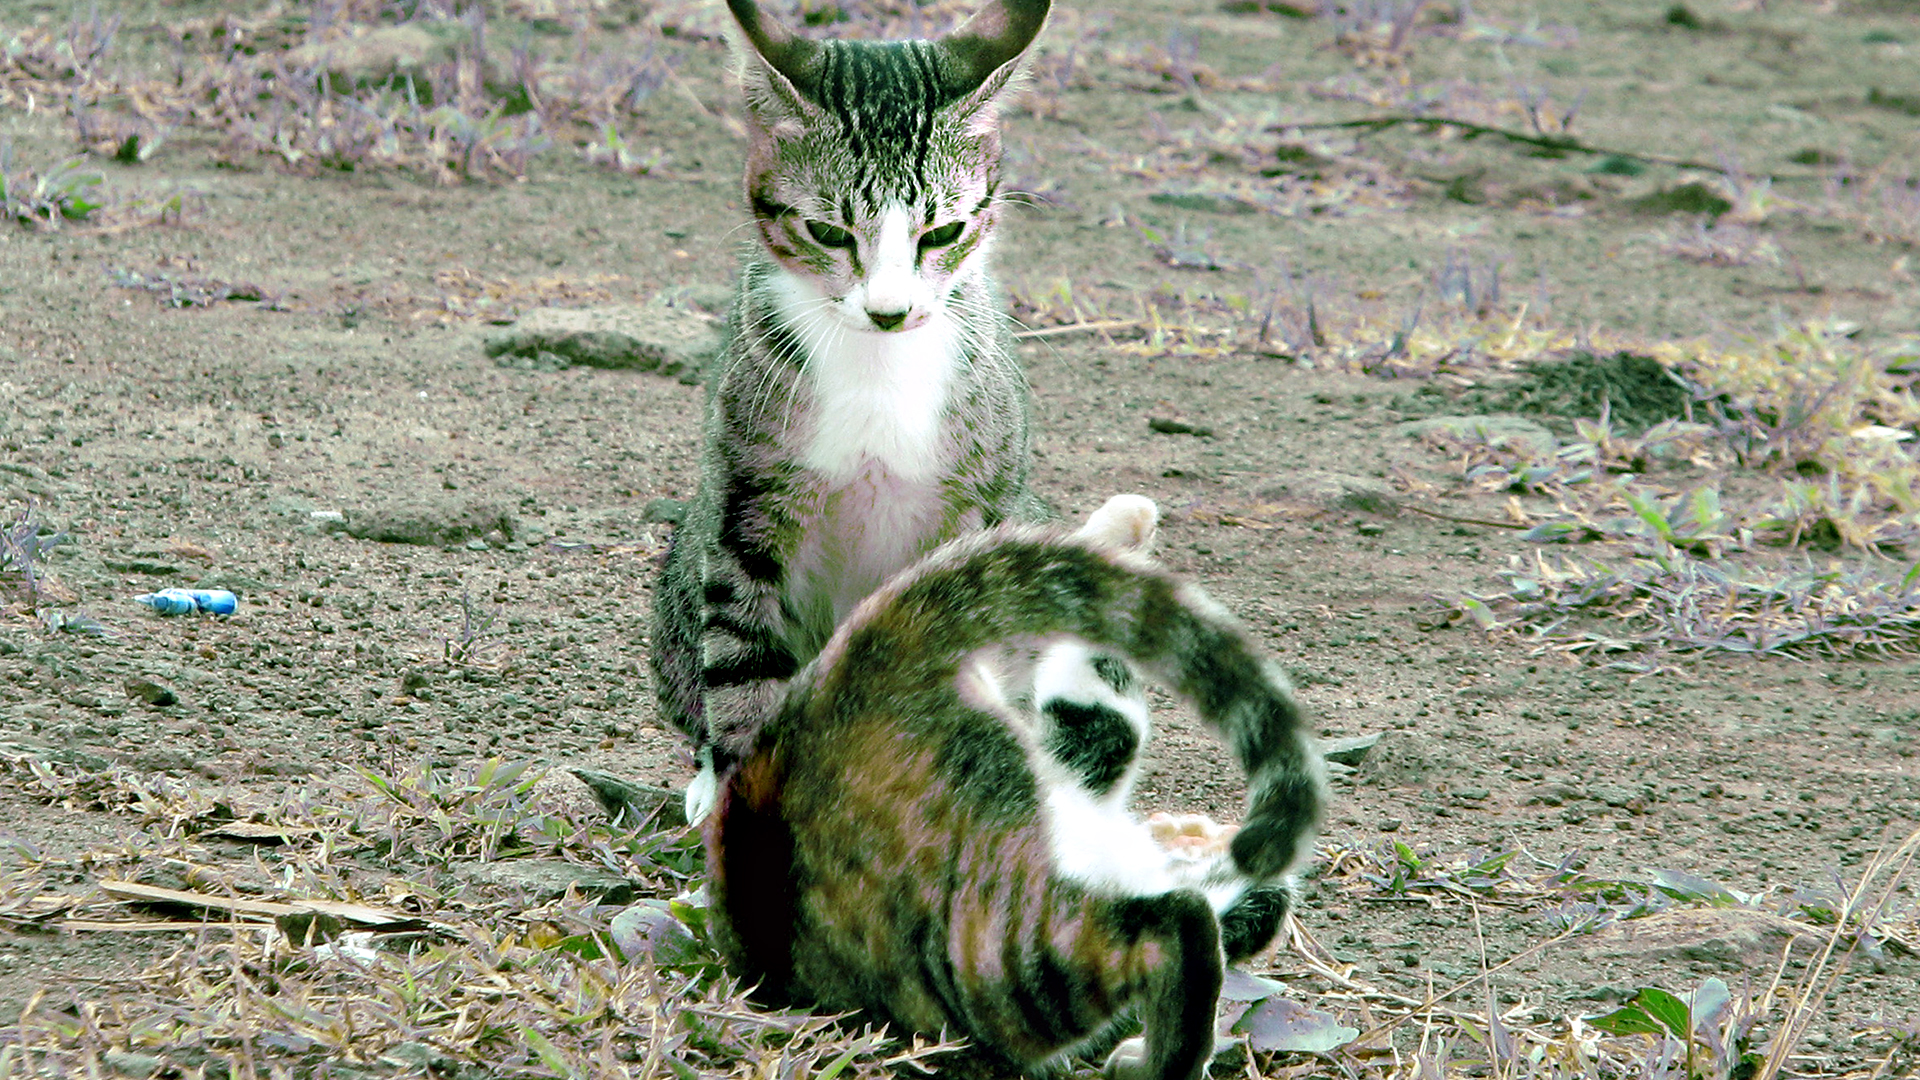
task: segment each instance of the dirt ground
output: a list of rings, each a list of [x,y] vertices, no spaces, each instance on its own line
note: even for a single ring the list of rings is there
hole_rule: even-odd
[[[622,175],[549,152],[519,181],[438,185],[398,172],[216,167],[212,148],[180,133],[144,164],[98,163],[113,185],[202,191],[182,223],[125,229],[7,229],[0,239],[0,511],[35,511],[69,538],[45,562],[55,582],[37,604],[11,595],[0,628],[0,735],[6,754],[183,778],[212,791],[279,800],[354,768],[526,759],[675,785],[691,774],[686,752],[655,722],[646,662],[650,579],[669,532],[654,501],[692,494],[701,388],[651,372],[502,366],[481,345],[515,307],[641,303],[665,292],[717,314],[742,241],[736,108],[718,43],[684,36],[657,39],[677,74],[642,110],[640,140],[666,154],[653,175]],[[1125,490],[1151,495],[1166,512],[1161,555],[1248,621],[1292,671],[1325,736],[1385,735],[1356,771],[1343,771],[1301,922],[1358,980],[1417,997],[1554,937],[1574,900],[1383,889],[1392,841],[1455,868],[1510,849],[1533,876],[1571,860],[1591,879],[1630,882],[1677,870],[1746,894],[1836,891],[1872,853],[1920,828],[1920,661],[1613,657],[1541,647],[1432,615],[1535,547],[1513,532],[1351,499],[1352,482],[1414,478],[1440,493],[1423,504],[1458,519],[1501,520],[1505,498],[1464,492],[1457,464],[1398,426],[1444,408],[1469,380],[1397,380],[1255,350],[1113,333],[1051,333],[1020,345],[1038,403],[1038,487],[1069,515]],[[1752,228],[1780,257],[1714,266],[1669,251],[1695,222],[1657,198],[1707,173],[1655,164],[1632,176],[1596,171],[1594,155],[1530,156],[1524,146],[1413,127],[1315,131],[1318,180],[1286,173],[1271,126],[1391,112],[1333,93],[1358,77],[1394,84],[1333,45],[1333,22],[1188,0],[1145,0],[1120,7],[1062,9],[1049,32],[1067,67],[1044,68],[1031,104],[1009,119],[1010,173],[1037,198],[1008,215],[998,270],[1023,319],[1046,327],[1073,303],[1090,319],[1223,320],[1286,274],[1311,277],[1328,312],[1442,310],[1434,275],[1456,261],[1501,266],[1508,310],[1617,340],[1756,334],[1802,318],[1843,320],[1867,340],[1920,332],[1913,242],[1877,241],[1813,213],[1777,212]],[[1911,103],[1920,97],[1920,18],[1911,4],[1542,3],[1475,3],[1473,17],[1522,37],[1416,36],[1407,78],[1478,102],[1543,85],[1591,145],[1773,173],[1773,199],[1823,199],[1821,162],[1846,158],[1862,176],[1920,162]],[[1764,990],[1786,938],[1689,908],[1699,925],[1617,926],[1545,947],[1493,979],[1494,994],[1541,1020],[1606,1011],[1644,985],[1689,990],[1711,974]],[[1870,1072],[1902,1025],[1920,1023],[1920,961],[1892,945],[1853,964],[1820,1014],[1797,1069]],[[117,978],[167,953],[165,938],[10,927],[0,935],[0,1013]],[[1234,817],[1239,784],[1218,745],[1164,708],[1142,802]],[[67,857],[137,842],[125,816],[50,802],[14,768],[0,785],[0,837]],[[358,540],[334,524],[402,504],[502,523],[439,546]],[[53,163],[74,152],[70,123],[44,106],[0,110],[16,159]],[[168,307],[163,293],[115,285],[114,271],[256,285],[271,301]],[[196,581],[242,594],[231,618],[151,616],[130,597]],[[126,33],[204,12],[178,4],[127,4]],[[0,31],[70,17],[67,6],[8,1]],[[50,630],[47,612],[98,620],[104,636]],[[209,858],[258,867],[255,848],[214,842]],[[1205,434],[1154,431],[1148,418],[1175,418]],[[1284,951],[1270,964],[1278,978],[1302,976]]]

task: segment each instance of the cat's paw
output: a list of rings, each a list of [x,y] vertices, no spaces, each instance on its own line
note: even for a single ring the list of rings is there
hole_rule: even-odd
[[[1110,549],[1144,555],[1148,553],[1156,531],[1158,516],[1157,505],[1149,498],[1135,494],[1123,494],[1112,497],[1092,514],[1076,535]]]
[[[1109,1055],[1103,1067],[1103,1073],[1107,1080],[1150,1080],[1146,1047],[1144,1036],[1123,1040]]]
[[[1239,831],[1239,825],[1219,823],[1202,814],[1171,814],[1163,811],[1153,813],[1146,822],[1154,840],[1176,858],[1198,861],[1225,855],[1233,838]]]
[[[714,808],[717,801],[718,787],[717,776],[711,761],[703,761],[700,771],[689,784],[685,793],[685,812],[688,823],[697,826],[704,822]]]

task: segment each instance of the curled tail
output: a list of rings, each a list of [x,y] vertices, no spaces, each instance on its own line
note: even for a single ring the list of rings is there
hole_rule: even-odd
[[[1112,514],[1116,499],[1077,534],[1009,525],[946,545],[878,590],[845,621],[806,676],[813,690],[794,705],[894,712],[927,692],[926,668],[894,662],[900,657],[944,655],[955,673],[972,652],[1013,639],[1071,635],[1123,657],[1191,703],[1204,721],[1224,739],[1247,775],[1248,799],[1245,821],[1230,846],[1236,869],[1255,882],[1279,880],[1302,855],[1319,823],[1326,797],[1323,768],[1284,674],[1216,602],[1135,552],[1151,534],[1151,516],[1140,526],[1137,507]]]

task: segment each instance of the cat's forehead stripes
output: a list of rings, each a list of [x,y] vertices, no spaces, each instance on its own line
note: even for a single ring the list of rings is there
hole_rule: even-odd
[[[925,41],[885,42],[824,41],[817,83],[811,89],[818,103],[836,118],[852,159],[877,165],[865,169],[856,193],[869,213],[889,199],[926,186],[926,167],[937,111],[954,100],[952,91],[939,76],[934,44]]]

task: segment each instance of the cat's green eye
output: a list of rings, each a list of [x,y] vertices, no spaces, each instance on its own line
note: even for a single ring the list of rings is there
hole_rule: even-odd
[[[965,227],[965,222],[955,221],[928,231],[919,238],[919,248],[924,251],[947,246],[959,238]]]
[[[828,247],[851,249],[856,246],[853,234],[838,226],[818,220],[807,220],[806,225],[808,233],[819,243]]]

